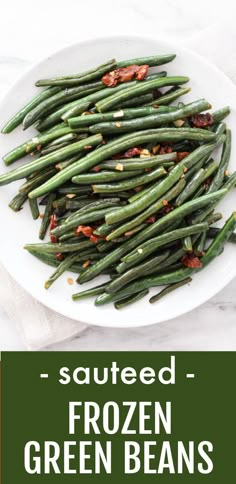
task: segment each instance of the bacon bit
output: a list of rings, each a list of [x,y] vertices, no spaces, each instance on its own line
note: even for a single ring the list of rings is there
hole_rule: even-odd
[[[160,210],[159,215],[161,217],[167,214],[173,210],[174,209],[173,205],[172,205],[168,203],[166,204],[164,204],[163,208]]]
[[[39,152],[41,149],[42,145],[39,144],[39,146],[38,144],[36,148]]]
[[[184,170],[184,174],[187,173],[188,169],[189,168],[185,167],[184,168],[183,172]]]
[[[167,206],[168,204],[168,202],[165,198],[162,202],[163,206]]]
[[[117,155],[112,156],[112,159],[129,158],[131,158],[135,156],[140,155],[140,153],[142,149],[141,147],[134,147],[132,148],[131,148],[122,154],[122,153],[117,154]]]
[[[58,227],[57,219],[55,214],[52,214],[50,218],[49,230],[50,232],[57,227]],[[50,240],[52,243],[56,243],[58,242],[58,238],[54,235],[50,233]]]
[[[209,189],[208,188],[210,185],[212,181],[213,177],[211,177],[207,178],[204,182],[204,185],[205,189]]]
[[[97,243],[100,239],[100,237],[96,235],[92,234],[90,237],[90,241],[94,243]]]
[[[101,171],[100,170],[100,168],[97,164],[97,166],[94,166],[92,169],[92,171],[97,172]]]
[[[78,227],[74,229],[74,235],[79,235],[81,233],[86,237],[91,237],[93,233],[94,229],[90,226],[79,225]]]
[[[34,156],[35,154],[36,153],[32,152],[31,151],[30,156]]]
[[[93,114],[89,111],[84,111],[81,115],[82,116],[89,115]]]
[[[87,150],[92,148],[92,146],[91,145],[87,145],[83,147],[85,148],[83,149]]]
[[[119,128],[121,127],[121,123],[120,122],[116,122],[115,125],[118,129]]]
[[[150,172],[151,170],[150,166],[149,168],[148,166],[146,169],[145,167],[145,172]]]
[[[203,128],[209,126],[210,126],[214,123],[214,119],[212,115],[210,113],[207,113],[203,114],[198,114],[194,115],[191,117],[191,121],[194,126],[199,128]]]
[[[50,218],[50,231],[57,227],[58,226],[57,219],[55,214],[52,214]]]
[[[153,224],[156,220],[156,216],[152,215],[154,216],[152,216],[145,220],[145,223],[149,224]]]
[[[44,214],[40,213],[39,218],[43,219],[44,218]]]
[[[202,266],[202,264],[199,258],[192,252],[191,253],[184,255],[181,260],[183,264],[187,267],[192,268],[201,268]]]
[[[225,173],[224,173],[226,177],[228,177],[230,173],[229,174],[229,170],[225,170]]]
[[[170,146],[166,145],[167,146],[162,146],[160,149],[159,154],[163,154],[172,153],[173,150],[172,149]]]
[[[61,253],[56,253],[55,256],[56,259],[60,261],[63,261],[64,259],[64,255]]]
[[[101,144],[105,145],[106,143],[107,145],[107,141],[105,140],[103,140]]]
[[[113,87],[120,83],[124,82],[128,82],[134,79],[141,81],[142,80],[146,77],[148,70],[149,66],[147,65],[138,66],[136,65],[131,65],[124,68],[119,68],[112,71],[106,74],[102,77],[102,81],[105,85],[109,87]]]
[[[154,108],[158,108],[160,106],[158,104],[154,104],[153,106]]]
[[[135,187],[134,190],[134,191],[138,193],[139,192],[143,189],[142,188],[140,185],[139,187]]]
[[[186,152],[188,151],[184,152],[177,152],[176,155],[176,160],[177,164],[179,162],[190,154],[190,152]]]
[[[155,156],[159,151],[160,149],[160,144],[155,146],[152,148],[152,151]]]
[[[69,285],[73,285],[74,281],[73,278],[69,278],[68,277],[67,282]]]

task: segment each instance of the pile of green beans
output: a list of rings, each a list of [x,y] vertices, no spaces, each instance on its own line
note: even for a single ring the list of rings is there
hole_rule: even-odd
[[[24,129],[32,127],[36,130],[32,137],[3,156],[3,162],[8,167],[25,158],[25,163],[0,175],[0,186],[19,180],[23,182],[8,206],[17,213],[28,201],[32,219],[37,220],[40,243],[28,244],[24,248],[40,261],[54,267],[54,271],[43,286],[48,289],[68,270],[77,274],[77,283],[83,284],[105,273],[107,281],[71,295],[74,301],[95,297],[97,306],[112,302],[119,310],[144,298],[152,287],[165,286],[149,299],[152,304],[181,287],[190,283],[194,273],[204,268],[221,253],[226,242],[236,243],[236,212],[232,214],[221,228],[211,226],[222,219],[222,214],[214,210],[236,183],[236,173],[229,174],[231,146],[231,132],[224,121],[231,109],[227,106],[211,113],[210,122],[206,122],[205,111],[211,109],[209,101],[203,98],[186,103],[178,102],[179,98],[189,93],[191,89],[185,85],[190,79],[182,75],[168,76],[167,71],[148,72],[142,81],[133,75],[123,81],[120,69],[129,71],[131,66],[157,67],[169,63],[176,57],[172,53],[119,61],[113,59],[83,72],[37,80],[35,85],[43,89],[8,121],[2,129],[2,133],[8,134],[21,124]],[[118,77],[118,84],[113,87],[105,83],[108,76],[112,79]]]

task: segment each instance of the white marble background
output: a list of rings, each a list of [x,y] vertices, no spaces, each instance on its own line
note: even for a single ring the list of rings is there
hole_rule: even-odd
[[[198,33],[219,21],[223,22],[225,16],[233,18],[235,11],[235,0],[199,0],[195,2],[187,0],[121,0],[117,1],[107,0],[41,0],[37,2],[30,0],[2,0],[0,8],[0,95],[4,96],[5,91],[17,76],[21,75],[30,64],[58,49],[77,41],[91,37],[113,34],[144,34],[162,36],[176,41],[183,40]],[[52,350],[204,350],[236,350],[236,279],[214,298],[189,314],[171,321],[148,327],[125,330],[114,330],[89,326],[77,337],[65,342],[46,348]],[[4,312],[4,308],[0,306],[0,350],[20,350],[25,349],[23,342],[14,322],[9,320]],[[0,280],[0,289],[4,282]]]

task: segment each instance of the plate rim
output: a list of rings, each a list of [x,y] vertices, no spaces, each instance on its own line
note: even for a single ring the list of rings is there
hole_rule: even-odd
[[[148,321],[136,322],[134,321],[108,324],[108,322],[96,321],[92,320],[84,314],[81,318],[75,318],[74,316],[68,315],[69,311],[63,308],[57,311],[53,300],[49,301],[44,299],[43,294],[35,294],[35,290],[29,287],[17,277],[15,273],[4,264],[4,259],[0,250],[0,261],[7,272],[28,294],[46,307],[55,312],[72,320],[92,325],[101,327],[125,329],[126,328],[133,328],[149,326],[172,320],[178,317],[183,316],[210,300],[228,285],[236,277],[236,266],[235,273],[228,274],[227,281],[222,284],[218,284],[210,287],[206,297],[204,294],[197,303],[192,303],[190,308],[185,308],[184,310],[180,307],[171,312],[167,317],[163,317],[160,321]],[[80,47],[97,42],[118,41],[131,40],[144,41],[148,40],[157,43],[163,43],[172,51],[173,44],[168,39],[150,35],[131,35],[122,34],[120,35],[98,36],[91,36],[87,39],[72,43],[60,49],[51,51],[48,55],[40,57],[37,61],[33,62],[22,74],[16,77],[14,81],[6,91],[0,102],[0,110],[5,100],[12,92],[19,81],[23,81],[35,68],[46,61],[49,61],[51,57],[60,53],[65,53],[72,48]],[[229,84],[232,88],[236,89],[236,85],[221,69],[212,62],[190,49],[185,47],[181,41],[178,47],[182,52],[186,52],[194,58],[209,67],[224,78],[225,82]],[[97,309],[102,310],[103,306]]]

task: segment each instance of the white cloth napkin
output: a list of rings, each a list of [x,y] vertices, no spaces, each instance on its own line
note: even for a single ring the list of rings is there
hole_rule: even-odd
[[[86,328],[85,324],[77,322],[62,316],[45,307],[40,303],[35,300],[18,285],[8,274],[4,268],[0,265],[0,279],[1,283],[0,298],[0,303],[11,320],[15,320],[25,341],[26,345],[29,350],[36,350],[56,342],[62,341],[72,336],[81,332]],[[236,82],[236,32],[233,26],[228,20],[228,26],[224,21],[224,24],[217,24],[203,31],[182,43],[187,47],[195,51],[217,65],[221,69],[230,77],[232,81]],[[11,297],[14,292],[14,299]]]

